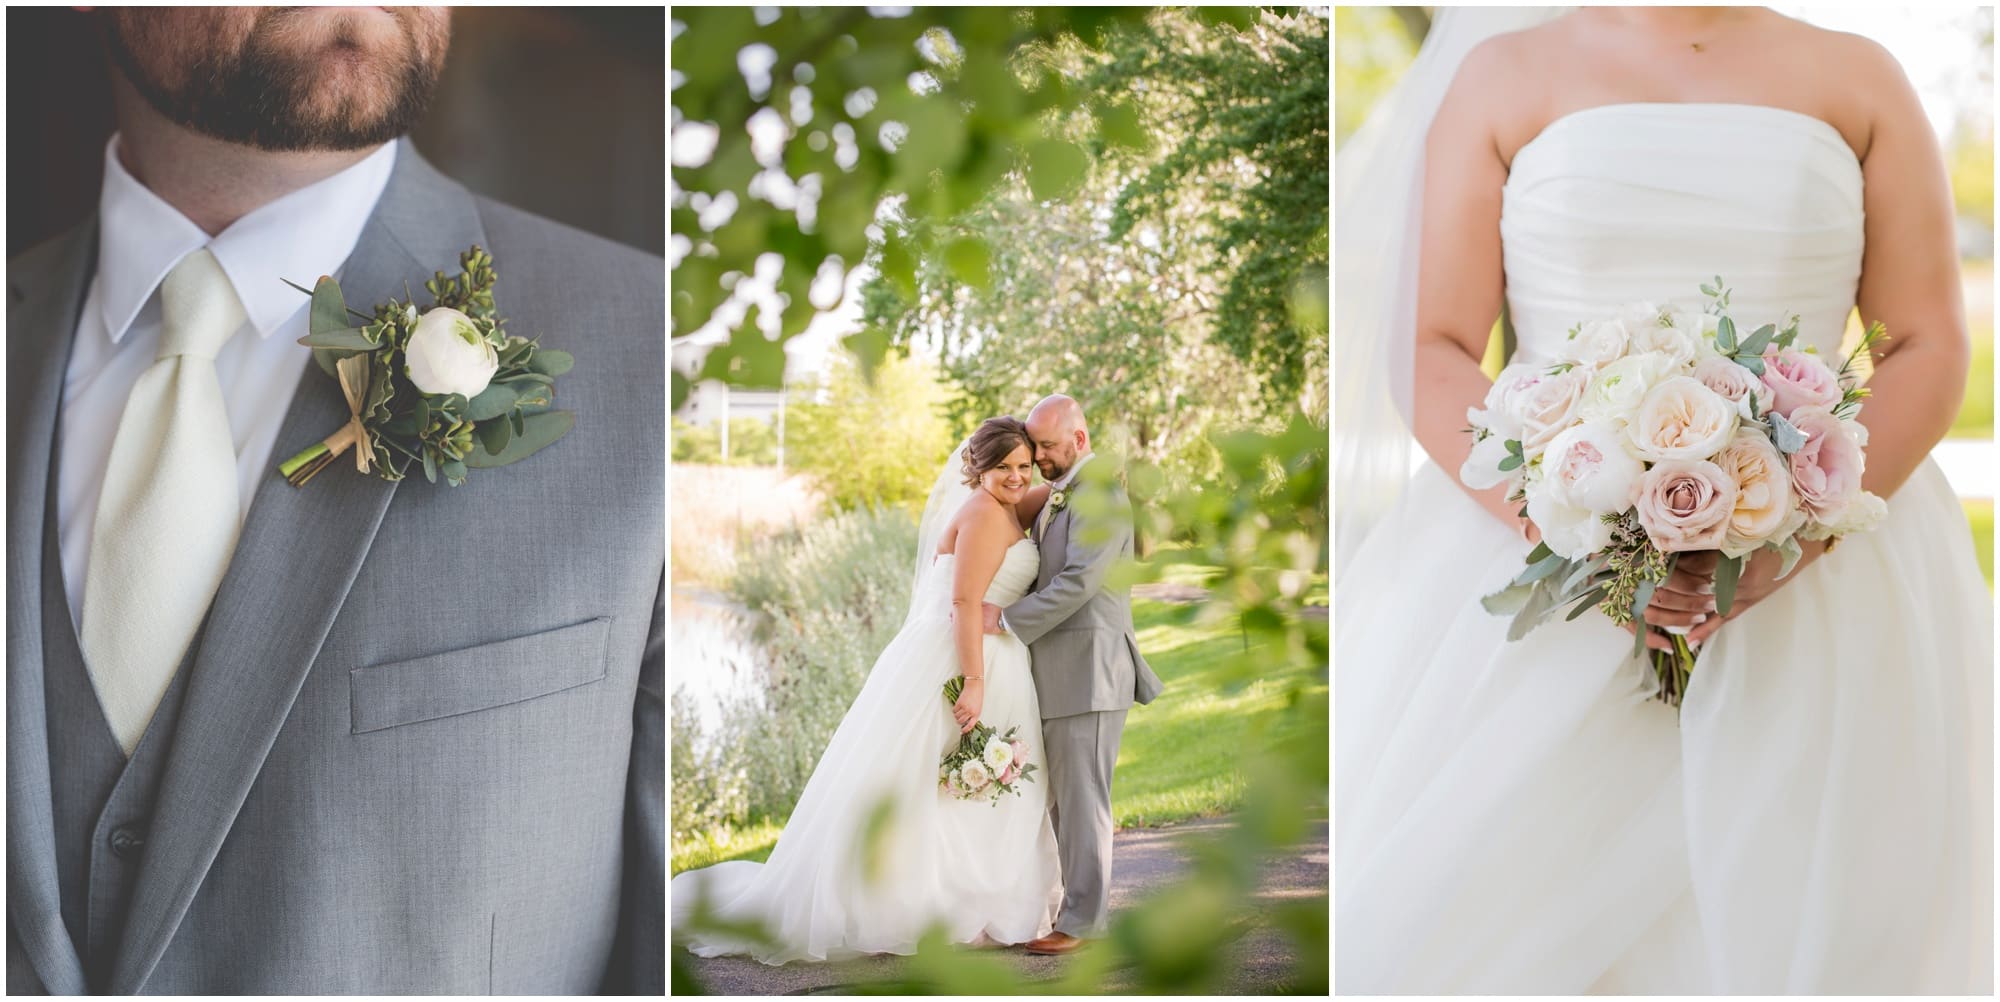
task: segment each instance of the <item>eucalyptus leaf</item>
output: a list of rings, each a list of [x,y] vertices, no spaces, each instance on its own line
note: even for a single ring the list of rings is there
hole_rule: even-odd
[[[331,276],[321,276],[312,291],[308,330],[315,335],[349,328],[348,312],[338,283]]]
[[[496,455],[501,454],[512,439],[512,422],[506,415],[477,424],[477,431],[482,445],[487,453]]]
[[[490,454],[476,449],[466,457],[466,464],[472,468],[494,468],[520,461],[558,440],[575,426],[575,413],[568,411],[553,411],[524,418],[525,430],[513,439],[500,454]]]
[[[435,484],[437,480],[438,469],[433,449],[425,448],[422,456],[425,476],[429,482]]]
[[[1587,592],[1565,617],[1565,622],[1572,621],[1602,601],[1607,592],[1606,588],[1600,587]]]
[[[1752,373],[1760,376],[1764,374],[1766,366],[1764,358],[1760,355],[1751,355],[1736,358],[1737,363]]]
[[[1781,580],[1787,576],[1794,568],[1802,556],[1802,549],[1796,536],[1791,536],[1775,547],[1781,558],[1781,564],[1776,579]]]
[[[1552,553],[1529,567],[1514,579],[1513,583],[1518,584],[1533,583],[1549,577],[1569,564],[1567,558]]]
[[[1800,430],[1774,409],[1768,414],[1772,427],[1772,440],[1775,447],[1783,454],[1788,456],[1796,452],[1806,444],[1808,436]]]
[[[538,383],[544,385],[553,386],[554,378],[537,372],[527,371],[504,377],[497,381],[510,384],[525,382]]]
[[[1511,455],[1501,459],[1497,465],[1497,469],[1502,472],[1509,472],[1520,467],[1523,463],[1523,459],[1519,456],[1515,455]]]
[[[531,371],[549,377],[558,377],[568,372],[574,365],[573,356],[566,352],[550,350],[537,350],[529,360],[528,366]]]
[[[1724,556],[1719,560],[1714,580],[1714,593],[1717,616],[1727,616],[1730,611],[1745,558]]]
[[[1605,568],[1606,562],[1601,558],[1590,560],[1580,561],[1575,568],[1562,584],[1560,590],[1564,594],[1570,594],[1580,585]]]
[[[1766,324],[1760,327],[1744,340],[1738,350],[1742,355],[1760,356],[1778,331],[1774,324]]]
[[[1725,352],[1735,352],[1737,343],[1734,322],[1726,315],[1718,319],[1717,343]]]
[[[335,349],[365,352],[374,350],[379,346],[367,339],[360,327],[340,327],[321,330],[298,339],[298,344],[317,349]]]
[[[1551,555],[1553,551],[1547,545],[1546,541],[1538,541],[1536,545],[1525,558],[1525,562],[1530,565],[1537,563]]]
[[[482,392],[468,402],[465,412],[466,419],[477,423],[503,416],[513,408],[520,395],[514,385],[496,382],[491,384]]]

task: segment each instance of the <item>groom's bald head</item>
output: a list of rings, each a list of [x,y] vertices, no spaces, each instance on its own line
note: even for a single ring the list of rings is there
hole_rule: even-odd
[[[1091,451],[1088,429],[1080,403],[1067,395],[1053,394],[1042,399],[1029,413],[1025,423],[1036,445],[1036,463],[1044,478],[1051,481],[1059,479],[1075,466],[1078,459]]]

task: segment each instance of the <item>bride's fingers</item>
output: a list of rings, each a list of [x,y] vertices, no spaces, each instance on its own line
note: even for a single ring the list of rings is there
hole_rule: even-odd
[[[1649,603],[1650,607],[1672,612],[1705,613],[1713,611],[1715,602],[1713,594],[1703,594],[1672,591],[1662,588],[1654,592]]]
[[[1651,625],[1663,627],[1690,627],[1707,620],[1707,614],[1699,611],[1680,611],[1663,609],[1656,605],[1646,608],[1643,619]]]
[[[1683,552],[1675,562],[1676,570],[1689,572],[1698,575],[1712,577],[1719,565],[1719,554],[1716,550]]]

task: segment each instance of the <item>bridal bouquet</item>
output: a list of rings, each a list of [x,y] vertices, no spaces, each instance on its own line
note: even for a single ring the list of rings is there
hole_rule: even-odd
[[[1017,736],[1019,727],[1011,727],[1003,734],[986,724],[976,724],[971,731],[961,736],[957,745],[945,754],[940,764],[939,791],[962,800],[985,800],[996,804],[1006,794],[1020,795],[1019,786],[1031,780],[1038,767],[1027,762],[1028,748]],[[963,689],[964,679],[961,675],[945,683],[943,690],[947,704],[955,704]]]
[[[1702,309],[1636,303],[1572,329],[1563,351],[1551,361],[1509,365],[1479,407],[1467,411],[1475,444],[1459,475],[1475,491],[1505,483],[1542,536],[1519,577],[1482,601],[1489,613],[1514,616],[1507,638],[1517,641],[1564,606],[1572,620],[1594,605],[1620,625],[1638,621],[1681,552],[1720,550],[1715,580],[1716,615],[1728,614],[1746,556],[1763,547],[1780,554],[1780,578],[1796,566],[1803,540],[1829,540],[1874,527],[1887,512],[1883,500],[1861,488],[1867,428],[1854,420],[1868,391],[1857,385],[1856,359],[1886,336],[1880,323],[1871,326],[1857,347],[1834,369],[1809,348],[1796,348],[1799,317],[1742,334],[1728,313],[1728,292],[1717,278]],[[1688,643],[1675,633],[1673,652],[1655,651],[1651,660],[1662,700],[1678,707],[1696,658]],[[1634,655],[1645,650],[1642,620],[1635,631]]]

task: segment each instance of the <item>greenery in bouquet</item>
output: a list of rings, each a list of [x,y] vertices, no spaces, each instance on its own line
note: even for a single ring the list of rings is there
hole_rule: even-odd
[[[1029,747],[1020,739],[1018,726],[1009,728],[1004,734],[986,724],[976,722],[942,758],[939,771],[939,791],[961,800],[986,800],[996,805],[1006,794],[1021,796],[1021,785],[1031,781],[1038,767],[1027,761]],[[947,705],[955,704],[964,688],[965,677],[957,676],[943,684],[943,695]]]

